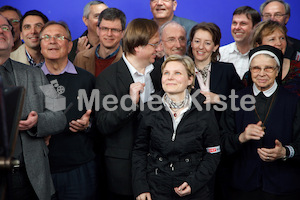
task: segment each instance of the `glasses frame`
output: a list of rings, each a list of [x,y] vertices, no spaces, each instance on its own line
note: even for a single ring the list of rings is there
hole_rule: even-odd
[[[153,44],[154,43],[149,43],[146,45],[149,45],[155,48],[157,48],[160,44],[160,42]]]
[[[175,0],[162,0],[162,2],[166,3],[170,2]],[[151,2],[156,3],[160,0],[150,0]]]
[[[263,68],[255,66],[252,67],[250,67],[250,71],[254,73],[259,73],[263,70],[265,73],[272,73],[277,69],[278,69],[277,65],[276,67],[271,66],[267,66]]]
[[[47,35],[47,34],[42,36],[41,35],[40,40],[48,41],[47,42],[51,40],[51,38],[52,38],[57,41],[57,40],[60,41],[65,41],[63,40],[72,41],[70,39],[65,36],[57,35],[53,35],[55,36]]]
[[[275,19],[281,19],[282,17],[287,15],[288,14],[275,13],[274,15],[270,14],[265,14],[261,16],[266,19],[267,19],[267,20],[272,18],[274,16]]]
[[[2,24],[1,26],[0,24],[0,29],[4,32],[12,31],[12,26],[8,24]],[[9,28],[6,30],[2,29],[5,27]]]
[[[181,44],[183,44],[187,42],[187,39],[185,38],[175,38],[171,37],[173,38],[169,38],[165,40],[163,40],[163,41],[170,44],[170,45],[174,45],[177,41]]]
[[[112,28],[98,26],[99,29],[104,32],[107,33],[108,33],[110,29],[111,33],[116,34],[118,34],[122,32],[123,30],[122,29]]]

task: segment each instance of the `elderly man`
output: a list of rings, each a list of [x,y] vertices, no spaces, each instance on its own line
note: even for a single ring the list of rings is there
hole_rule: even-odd
[[[63,130],[66,125],[66,120],[65,115],[61,112],[53,112],[45,108],[44,95],[39,86],[45,85],[49,84],[48,80],[40,69],[33,68],[21,63],[13,61],[9,58],[13,43],[12,27],[9,23],[7,19],[0,15],[0,73],[4,82],[4,87],[15,86],[22,86],[26,89],[25,98],[21,119],[19,123],[19,135],[17,139],[15,151],[13,157],[20,160],[20,165],[14,167],[14,169],[7,174],[7,191],[8,199],[13,200],[23,199],[26,200],[32,200],[37,199],[50,200],[55,191],[53,185],[50,173],[48,158],[48,149],[44,141],[45,136],[56,134]]]
[[[300,152],[300,102],[298,97],[277,84],[276,78],[283,61],[282,51],[272,46],[264,45],[253,49],[249,53],[250,62],[250,70],[253,83],[254,84],[237,93],[237,97],[233,101],[235,106],[226,110],[222,118],[221,125],[223,129],[222,135],[223,147],[222,151],[230,162],[231,168],[227,181],[232,188],[230,200],[293,200],[299,199],[300,191],[299,181],[300,177],[299,166],[299,162],[295,162]],[[256,99],[253,103],[243,108],[241,105],[245,103],[244,99],[245,95],[251,96]]]
[[[131,153],[133,145],[135,129],[137,128],[137,114],[139,111],[139,103],[141,105],[149,100],[152,93],[161,89],[160,78],[160,74],[156,74],[154,68],[153,64],[155,60],[157,50],[159,47],[159,37],[157,24],[151,20],[138,18],[131,21],[128,25],[124,33],[123,44],[124,53],[121,59],[104,70],[96,79],[96,88],[100,90],[100,109],[97,115],[97,126],[101,134],[105,135],[105,162],[108,181],[108,188],[110,192],[109,200],[122,200],[133,199],[132,183],[131,176]],[[117,101],[116,104],[109,103],[109,96],[115,97]],[[111,110],[113,105],[116,109]]]
[[[30,10],[25,13],[21,19],[20,26],[21,34],[21,38],[24,42],[25,43],[18,48],[18,49],[11,53],[10,58],[25,64],[40,68],[42,65],[44,61],[44,59],[40,51],[40,45],[39,34],[44,25],[44,24],[48,22],[48,18],[41,12],[37,10]]]
[[[248,55],[251,48],[251,43],[250,39],[251,33],[256,24],[260,22],[261,20],[259,12],[252,8],[248,6],[243,6],[236,9],[233,13],[231,28],[231,33],[234,39],[234,42],[229,44],[225,46],[220,47],[220,61],[233,63],[238,74],[242,80],[244,74],[249,70],[248,65]]]
[[[2,6],[0,9],[0,14],[8,19],[12,25],[14,29],[15,34],[14,37],[14,45],[12,49],[12,51],[15,51],[18,47],[22,45],[22,41],[20,37],[20,21],[22,17],[20,10],[11,6],[5,5],[7,6]]]
[[[283,25],[287,24],[289,20],[291,15],[290,10],[290,5],[286,2],[283,0],[266,0],[265,2],[261,4],[260,8],[260,12],[263,20],[271,20],[276,21]],[[300,40],[290,37],[288,37],[288,45],[285,53],[285,57],[294,60],[294,59],[299,61],[300,59]]]
[[[49,21],[44,27],[40,33],[41,45],[41,52],[45,59],[42,69],[50,82],[54,86],[58,93],[65,98],[66,106],[64,111],[69,126],[58,134],[51,137],[49,144],[49,159],[51,172],[58,199],[95,199],[96,185],[96,165],[94,161],[94,156],[91,135],[88,131],[91,110],[79,110],[78,103],[78,89],[84,90],[89,97],[94,86],[94,76],[88,72],[80,68],[74,66],[68,59],[68,54],[72,47],[71,35],[68,26],[62,22]]]
[[[162,65],[162,64],[168,56],[173,55],[184,55],[186,54],[187,44],[186,33],[185,28],[178,23],[174,21],[168,21],[160,27],[159,31],[161,43],[161,47],[162,47],[160,50],[164,56],[158,59],[157,59],[155,63],[160,66]]]
[[[97,34],[97,30],[98,18],[101,12],[107,8],[109,7],[102,1],[100,1],[94,0],[87,3],[84,8],[83,15],[82,19],[87,28],[87,30],[78,38],[73,41],[73,46],[71,51],[69,54],[69,59],[72,63],[73,62],[75,58],[77,53],[83,50],[89,49],[93,47],[94,46],[98,45],[99,41],[98,35]]]
[[[123,51],[120,43],[123,37],[125,27],[126,23],[126,17],[124,13],[120,10],[116,8],[108,8],[101,12],[99,16],[97,28],[97,32],[99,39],[100,43],[96,46],[88,50],[83,51],[77,54],[74,61],[74,65],[78,66],[88,71],[93,74],[97,77],[105,68],[121,59]]]

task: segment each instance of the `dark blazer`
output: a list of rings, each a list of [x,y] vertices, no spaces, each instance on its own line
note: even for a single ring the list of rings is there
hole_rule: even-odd
[[[44,141],[44,137],[48,135],[57,134],[65,128],[66,124],[66,116],[61,112],[53,112],[45,108],[45,100],[44,95],[38,86],[50,84],[47,79],[42,70],[11,60],[10,59],[16,86],[22,86],[26,89],[25,98],[21,119],[27,119],[28,114],[32,111],[36,111],[38,114],[38,121],[36,131],[29,130],[27,131],[20,131],[24,160],[27,174],[36,194],[40,200],[50,200],[53,193],[54,195],[54,188],[51,177],[48,159],[48,153],[49,151]]]
[[[210,91],[217,94],[221,94],[226,96],[230,95],[231,89],[239,90],[243,88],[244,87],[232,63],[220,62],[212,62],[211,68],[210,81]],[[199,84],[197,79],[196,78],[195,84],[195,88],[198,89],[200,88]]]
[[[244,87],[243,84],[232,63],[220,62],[212,62],[211,68],[210,79],[210,91],[214,93],[224,95],[228,98],[230,94],[232,89],[235,89],[236,91],[240,90]],[[216,117],[218,122],[219,121],[221,116],[221,112],[216,112]],[[199,89],[200,87],[197,79],[196,77],[195,84],[195,89]],[[224,101],[224,98],[220,100]]]
[[[136,106],[131,106],[134,108],[127,111],[122,109],[120,105],[120,100],[124,95],[129,95],[130,84],[134,83],[133,79],[122,57],[119,61],[111,65],[102,72],[96,79],[96,89],[99,89],[100,93],[100,109],[97,113],[97,126],[101,134],[105,135],[105,150],[104,154],[105,158],[106,171],[108,179],[108,187],[110,191],[123,195],[132,195],[131,164],[131,160],[134,138],[134,134],[137,127],[137,115],[140,109]],[[107,95],[113,95],[118,98],[117,108],[113,111],[107,111],[104,107],[103,99]],[[156,91],[161,89],[159,70],[156,69],[152,71],[151,76],[154,87]],[[124,102],[127,107],[130,107],[133,103],[129,96],[128,96]],[[113,107],[112,105],[107,107]]]

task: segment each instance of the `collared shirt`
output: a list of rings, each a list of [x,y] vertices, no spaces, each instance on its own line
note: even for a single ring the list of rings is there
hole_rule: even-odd
[[[278,86],[277,82],[276,81],[275,79],[274,83],[271,88],[267,89],[269,90],[262,91],[263,93],[266,97],[270,97],[276,90]],[[253,84],[253,92],[256,97],[261,91],[257,88],[257,87],[254,82]]]
[[[103,58],[99,55],[98,51],[100,47],[100,44],[98,44],[98,46],[96,48],[95,52],[97,59],[108,59],[116,55],[118,52],[120,48],[120,44],[119,47],[115,50],[117,51],[115,51],[111,54],[105,58]]]
[[[210,63],[208,68],[208,72],[205,84],[204,81],[204,80],[202,76],[202,75],[197,68],[195,68],[195,72],[197,79],[198,82],[200,87],[201,91],[208,91],[209,93],[210,89],[210,79],[211,67],[211,63]]]
[[[66,72],[72,74],[77,74],[77,72],[73,64],[68,59],[68,62],[66,66],[60,74],[62,74]],[[41,68],[45,75],[49,75],[47,74],[54,75],[50,73],[45,63],[44,63]]]
[[[140,94],[140,99],[141,97],[142,102],[146,102],[152,100],[152,98],[150,95],[155,91],[154,88],[150,74],[153,70],[154,68],[153,64],[148,65],[145,69],[145,73],[143,74],[137,71],[129,62],[126,58],[124,52],[122,56],[128,68],[135,83],[139,82],[141,83],[145,83],[144,91]]]
[[[45,62],[35,63],[34,61],[30,55],[27,51],[25,47],[25,51],[29,64],[34,67],[41,68],[44,63]]]
[[[243,54],[241,54],[237,48],[236,43],[234,42],[224,46],[220,47],[219,51],[221,56],[220,57],[220,61],[225,62],[233,63],[235,67],[236,71],[240,77],[242,79],[244,75],[249,69],[249,59],[248,54],[249,56],[249,50],[247,53]]]

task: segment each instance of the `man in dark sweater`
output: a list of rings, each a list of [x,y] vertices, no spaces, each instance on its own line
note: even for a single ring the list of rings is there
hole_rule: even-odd
[[[88,130],[90,122],[90,118],[91,110],[85,111],[84,108],[81,112],[78,108],[78,89],[84,89],[89,97],[94,87],[94,76],[88,72],[80,68],[75,67],[68,59],[68,54],[72,48],[72,44],[70,32],[66,24],[62,22],[49,21],[42,30],[40,35],[41,41],[41,51],[45,59],[42,69],[50,82],[58,92],[66,101],[66,108],[64,111],[67,118],[68,124],[64,131],[52,137],[49,142],[49,159],[51,172],[58,199],[94,199],[96,188],[96,168],[94,158],[93,148],[91,136]]]

